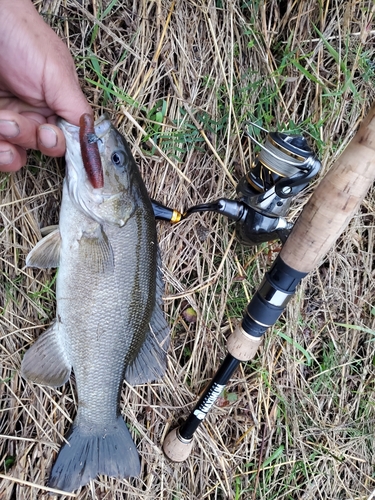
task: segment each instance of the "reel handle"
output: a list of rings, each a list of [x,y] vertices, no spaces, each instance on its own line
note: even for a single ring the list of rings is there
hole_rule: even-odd
[[[368,190],[375,178],[375,104],[369,112],[354,137],[341,155],[335,162],[318,186],[303,210],[280,253],[281,259],[288,265],[298,271],[308,273],[318,266],[321,260],[328,252],[336,240],[341,234],[359,207]]]

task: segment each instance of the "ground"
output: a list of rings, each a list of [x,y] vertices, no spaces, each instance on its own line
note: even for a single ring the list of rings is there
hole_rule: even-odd
[[[165,281],[165,313],[173,333],[166,377],[159,382],[133,388],[124,385],[121,406],[142,457],[142,477],[129,481],[100,477],[76,494],[79,499],[179,500],[202,499],[370,499],[375,491],[374,454],[374,362],[375,358],[374,257],[374,190],[370,190],[357,214],[321,264],[302,283],[280,320],[271,328],[252,363],[243,363],[196,435],[192,454],[183,464],[173,464],[162,455],[161,444],[170,429],[182,422],[226,354],[226,339],[281,247],[279,241],[246,248],[236,241],[231,223],[218,214],[195,214],[179,224],[158,223]],[[374,58],[374,3],[362,0],[312,1],[180,0],[134,1],[40,0],[35,6],[72,51],[83,90],[98,116],[105,110],[129,141],[152,198],[181,210],[222,197],[236,198],[236,184],[249,168],[256,150],[244,133],[247,120],[271,130],[288,130],[305,136],[323,163],[318,178],[293,203],[288,218],[295,221],[317,185],[347,145],[374,100],[375,71]],[[41,237],[40,228],[58,222],[64,163],[30,151],[27,167],[15,175],[0,175],[0,336],[1,395],[0,424],[0,499],[47,499],[48,474],[76,408],[74,379],[58,391],[22,381],[19,371],[22,355],[54,318],[54,272],[24,268],[26,255]]]

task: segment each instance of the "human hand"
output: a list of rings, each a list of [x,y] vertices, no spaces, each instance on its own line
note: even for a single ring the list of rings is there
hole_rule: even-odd
[[[78,126],[80,116],[84,113],[93,113],[80,88],[74,63],[67,47],[37,13],[30,0],[1,0],[0,35],[0,171],[14,171],[20,169],[26,162],[26,149],[37,149],[48,156],[62,156],[65,151],[65,141],[63,133],[56,125],[57,115]]]

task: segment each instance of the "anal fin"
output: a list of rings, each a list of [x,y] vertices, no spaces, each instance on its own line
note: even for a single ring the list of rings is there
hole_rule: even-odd
[[[58,331],[59,323],[54,323],[47,331],[42,334],[26,353],[21,364],[21,373],[22,377],[30,381],[43,385],[47,385],[53,387],[58,387],[64,384],[69,379],[71,371],[71,364],[66,353]]]

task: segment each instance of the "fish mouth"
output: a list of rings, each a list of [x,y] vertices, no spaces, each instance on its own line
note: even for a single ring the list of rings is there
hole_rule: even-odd
[[[79,126],[73,125],[60,117],[57,123],[59,127],[63,132],[66,140],[66,157],[68,166],[67,173],[68,178],[72,176],[72,170],[76,172],[77,180],[80,176],[81,167],[82,167],[93,190],[97,195],[104,186],[103,168],[98,145],[110,127],[106,124],[110,122],[105,115],[100,117],[97,121],[99,137],[96,132],[92,115],[84,114],[80,116],[80,122]]]
[[[100,141],[109,131],[111,127],[111,122],[107,113],[105,113],[99,117],[95,122],[94,128],[95,130],[95,134]]]
[[[80,131],[80,127],[67,122],[64,118],[59,117],[57,121],[57,125],[63,132],[66,138],[67,148],[67,154],[71,157],[68,163],[67,176],[77,177],[78,173],[81,169],[77,166],[75,164],[81,156]],[[95,135],[97,135],[99,151],[103,151],[103,139],[109,132],[112,125],[108,114],[104,113],[95,121],[94,126]],[[92,190],[95,195],[100,195],[104,203],[115,200],[121,197],[122,193],[107,192],[101,187],[99,188],[93,188]],[[83,162],[80,160],[82,166],[82,170],[86,170]],[[73,161],[73,156],[75,157],[76,161]],[[75,174],[71,171],[75,171]]]
[[[65,133],[63,134],[67,136],[73,141],[79,141],[79,135],[80,127],[72,124],[68,122],[63,118],[59,117],[57,121],[57,126]],[[103,113],[95,122],[94,126],[95,134],[99,140],[101,139],[107,134],[111,127],[111,122],[107,113]]]
[[[72,124],[60,117],[57,119],[57,124],[64,134],[66,143],[65,160],[66,167],[65,176],[65,180],[72,200],[75,200],[78,206],[82,206],[81,198],[79,194],[78,185],[89,187],[91,185],[87,179],[82,159],[79,136],[80,127]]]
[[[79,126],[74,125],[70,123],[63,119],[63,118],[59,117],[57,121],[57,126],[63,131],[65,135],[69,136],[72,140],[73,141],[79,141],[79,130],[80,130]]]

